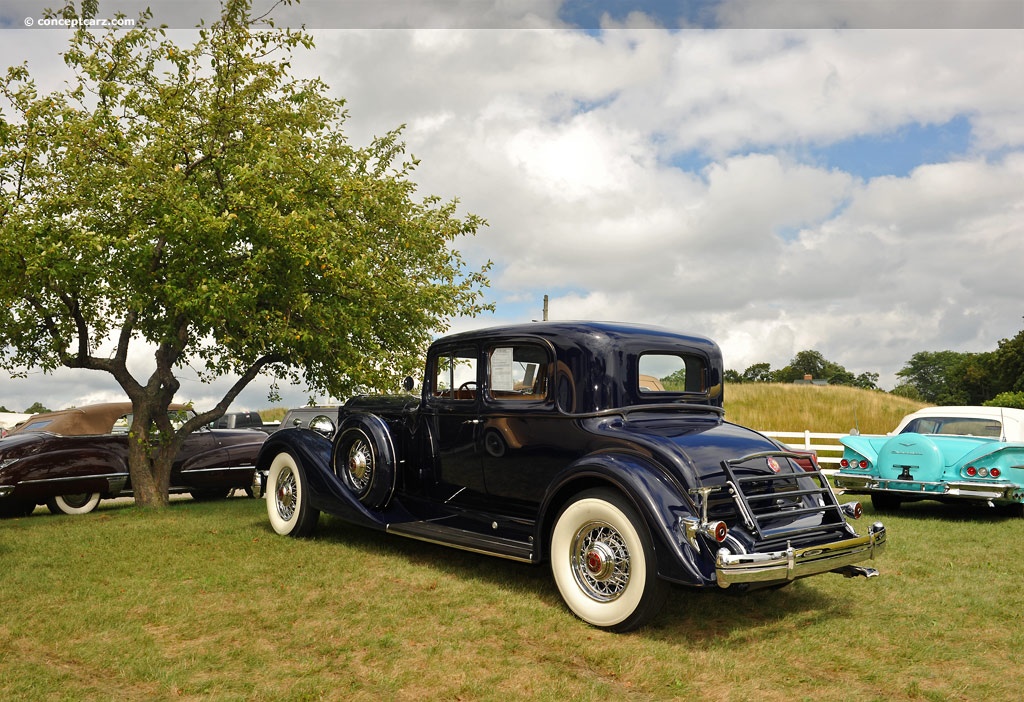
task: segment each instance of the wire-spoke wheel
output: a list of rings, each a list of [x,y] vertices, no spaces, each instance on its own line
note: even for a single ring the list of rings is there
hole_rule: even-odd
[[[316,527],[319,517],[319,511],[310,506],[306,492],[305,476],[299,464],[293,456],[286,452],[280,452],[272,461],[267,475],[266,500],[269,519],[273,528],[278,534],[296,537],[308,536]]]
[[[594,626],[615,631],[628,631],[642,626],[660,611],[667,594],[667,587],[657,576],[653,545],[646,525],[636,510],[621,494],[609,489],[594,489],[582,493],[567,504],[557,518],[551,537],[551,567],[556,584],[566,604],[578,617]]]
[[[354,432],[355,438],[348,443],[348,449],[343,458],[347,481],[358,498],[364,498],[373,482],[376,464],[374,453],[365,434],[358,430]]]
[[[396,465],[394,449],[387,425],[381,418],[374,415],[356,415],[343,423],[334,448],[334,470],[336,475],[362,504],[372,509],[382,509],[387,505],[394,489]]]

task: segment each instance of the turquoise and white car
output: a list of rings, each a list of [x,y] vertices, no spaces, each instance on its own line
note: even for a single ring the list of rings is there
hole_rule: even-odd
[[[929,500],[948,502],[971,502],[993,506],[1013,506],[1020,510],[1024,504],[1024,410],[1007,408],[975,406],[927,407],[906,416],[892,433],[884,436],[850,435],[839,439],[844,448],[840,471],[834,477],[836,486],[847,494],[870,494],[873,506],[879,510],[896,510],[902,502]]]

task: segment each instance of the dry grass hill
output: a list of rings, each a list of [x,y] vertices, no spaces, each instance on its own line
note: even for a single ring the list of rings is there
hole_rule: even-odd
[[[806,430],[819,433],[845,433],[856,426],[862,434],[883,434],[893,430],[903,416],[928,405],[879,391],[872,391],[843,386],[823,386],[765,383],[728,384],[725,389],[725,402],[726,418],[730,421],[762,431],[799,431]]]

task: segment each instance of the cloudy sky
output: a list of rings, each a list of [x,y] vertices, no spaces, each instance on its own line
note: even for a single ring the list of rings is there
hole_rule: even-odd
[[[409,152],[422,161],[415,178],[423,193],[459,199],[462,209],[483,216],[490,225],[458,246],[471,263],[494,262],[490,295],[496,314],[451,321],[455,330],[541,318],[545,294],[552,319],[604,319],[650,323],[710,336],[721,344],[727,367],[741,371],[759,361],[780,369],[800,350],[814,349],[855,373],[878,372],[882,388],[892,389],[897,371],[918,351],[987,351],[1024,328],[1024,6],[1022,0],[789,0],[669,2],[664,0],[321,0],[275,11],[280,23],[306,24],[318,46],[295,61],[298,74],[321,77],[349,105],[348,137],[357,146],[402,124]],[[0,2],[0,68],[26,61],[42,86],[60,87],[67,30],[38,26],[39,2]],[[80,371],[0,379],[0,405],[18,411],[38,400],[53,409],[122,397],[105,375]],[[183,45],[200,16],[216,17],[216,3],[147,3]],[[206,408],[223,393],[221,385],[203,385],[186,368],[180,398]],[[253,383],[233,409],[268,408],[267,383]],[[144,3],[100,1],[100,17],[122,8],[132,17]],[[283,389],[284,405],[304,405],[310,394],[300,387]]]

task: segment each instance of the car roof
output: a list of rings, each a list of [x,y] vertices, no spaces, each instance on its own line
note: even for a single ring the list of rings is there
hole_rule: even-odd
[[[114,403],[103,403],[34,415],[9,433],[12,435],[44,432],[67,436],[76,436],[106,434],[112,433],[115,421],[121,417],[133,413],[132,404],[128,402],[116,402]],[[187,405],[173,404],[168,409],[175,411],[186,409]]]
[[[456,333],[436,339],[429,350],[430,357],[461,347],[475,347],[479,350],[508,343],[537,342],[548,347],[553,353],[556,392],[566,396],[566,407],[576,414],[641,404],[679,404],[680,398],[685,398],[691,403],[721,407],[723,362],[720,347],[709,338],[654,326],[602,321],[546,321],[498,326]],[[680,354],[702,358],[705,389],[698,393],[663,393],[664,397],[652,397],[640,391],[639,360],[643,355]]]
[[[717,349],[717,345],[709,338],[697,335],[687,334],[656,326],[602,321],[543,321],[489,327],[446,335],[434,342],[446,344],[472,340],[501,338],[511,336],[535,336],[556,339],[575,340],[609,338],[614,339],[679,341],[697,346]]]
[[[931,417],[966,418],[977,418],[995,420],[1000,420],[1004,427],[1012,437],[1017,437],[1024,433],[1024,409],[983,406],[934,406],[921,409],[905,416],[896,428],[893,433],[899,433],[915,419]]]
[[[1008,417],[1024,421],[1024,409],[983,406],[933,406],[916,411],[904,418],[933,417],[964,417],[993,418]]]

